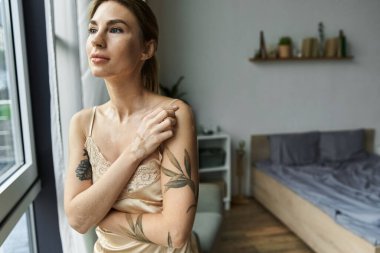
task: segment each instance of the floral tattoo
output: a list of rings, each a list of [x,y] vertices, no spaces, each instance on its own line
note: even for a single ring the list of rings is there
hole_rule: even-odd
[[[83,154],[86,158],[80,161],[80,163],[76,169],[76,176],[82,181],[87,180],[91,180],[92,178],[92,167],[90,162],[88,153],[86,149],[83,149],[84,153]]]

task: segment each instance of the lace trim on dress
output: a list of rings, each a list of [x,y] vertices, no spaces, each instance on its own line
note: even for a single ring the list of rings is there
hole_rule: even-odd
[[[152,184],[157,181],[160,177],[160,164],[162,157],[161,152],[159,152],[159,159],[152,159],[147,162],[143,164],[139,165],[126,187],[128,192],[132,192]],[[105,158],[92,138],[89,136],[86,141],[85,146],[87,149],[90,158],[90,162],[92,167],[93,177],[93,182],[95,182],[105,173],[112,163]]]
[[[92,165],[93,178],[93,182],[96,182],[107,170],[111,165],[111,163],[107,160],[104,157],[97,146],[94,142],[92,138],[89,136],[85,142],[85,146],[89,155],[90,161],[91,167]]]
[[[147,163],[148,164],[143,164],[138,167],[135,172],[132,178],[128,184],[127,187],[128,192],[132,192],[152,184],[157,181],[160,177],[160,168],[159,170],[160,165],[159,165],[157,160],[152,160]]]

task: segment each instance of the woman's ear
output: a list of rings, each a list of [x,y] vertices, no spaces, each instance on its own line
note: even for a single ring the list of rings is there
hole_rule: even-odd
[[[144,46],[144,50],[141,57],[141,60],[145,60],[143,61],[150,59],[154,54],[156,50],[156,42],[155,40],[151,40],[147,42],[146,42]]]

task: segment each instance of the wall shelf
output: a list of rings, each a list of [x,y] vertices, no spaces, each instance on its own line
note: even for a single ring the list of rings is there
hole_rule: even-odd
[[[264,58],[266,59],[260,58],[256,58],[252,57],[248,60],[251,62],[257,63],[260,62],[281,62],[300,61],[348,61],[353,59],[353,56],[348,56],[346,57],[313,57],[315,58],[308,57],[310,58],[302,57],[282,58]]]

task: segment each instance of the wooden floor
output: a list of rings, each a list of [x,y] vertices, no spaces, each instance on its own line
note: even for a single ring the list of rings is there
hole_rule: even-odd
[[[315,253],[307,246],[294,234],[254,199],[250,199],[250,203],[245,205],[232,205],[231,210],[225,212],[225,218],[223,222],[221,235],[216,245],[216,250],[213,252],[224,253],[308,253]]]

